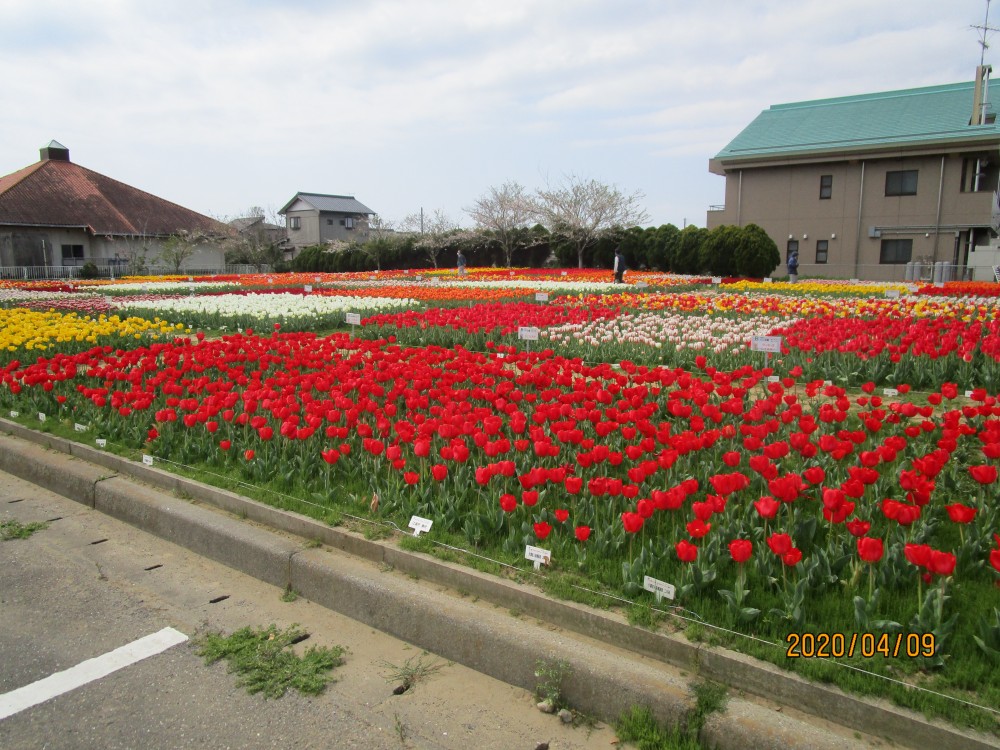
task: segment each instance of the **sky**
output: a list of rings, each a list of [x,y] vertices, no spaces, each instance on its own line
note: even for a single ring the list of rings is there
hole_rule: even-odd
[[[460,226],[473,226],[465,210],[492,187],[514,180],[531,192],[573,179],[594,180],[640,195],[650,224],[705,225],[707,208],[724,202],[724,178],[708,172],[708,161],[769,105],[972,80],[982,52],[974,25],[985,22],[986,0],[449,0],[166,0],[0,0],[0,176],[37,162],[39,149],[54,139],[68,147],[73,162],[214,218],[236,218],[257,205],[273,215],[299,191],[354,196],[388,222],[439,210]],[[989,19],[1000,28],[1000,2]]]

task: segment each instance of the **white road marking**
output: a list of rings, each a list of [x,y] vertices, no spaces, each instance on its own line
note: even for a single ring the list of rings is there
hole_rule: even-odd
[[[168,627],[102,655],[85,661],[75,666],[42,679],[28,685],[0,695],[0,720],[101,678],[188,640],[188,636],[172,628]]]

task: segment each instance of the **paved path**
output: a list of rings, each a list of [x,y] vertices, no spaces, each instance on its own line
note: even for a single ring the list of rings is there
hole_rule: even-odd
[[[27,540],[0,541],[0,695],[18,689],[171,626],[192,638],[207,631],[232,631],[245,626],[300,624],[313,635],[307,643],[347,646],[346,663],[335,671],[337,681],[320,697],[308,698],[291,693],[278,701],[245,694],[222,664],[206,667],[189,640],[69,692],[0,720],[0,747],[10,750],[33,748],[144,748],[364,748],[368,750],[415,748],[529,750],[546,740],[553,750],[611,748],[615,733],[607,726],[572,728],[536,711],[531,694],[452,663],[404,695],[394,696],[384,663],[400,665],[422,651],[305,600],[282,602],[281,591],[0,471],[0,520],[39,521],[60,518]]]

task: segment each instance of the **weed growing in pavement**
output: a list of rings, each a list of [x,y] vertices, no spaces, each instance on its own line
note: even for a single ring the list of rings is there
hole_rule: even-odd
[[[286,588],[281,596],[281,601],[288,603],[296,601],[299,597],[299,592],[295,591],[289,584]]]
[[[229,663],[229,671],[238,675],[238,683],[247,689],[250,694],[262,693],[268,698],[281,698],[290,687],[306,695],[318,695],[333,678],[330,672],[342,663],[343,647],[309,647],[301,657],[290,647],[308,635],[295,624],[282,631],[273,624],[264,629],[244,628],[226,636],[215,633],[207,634],[201,641],[198,651],[208,665],[224,658]]]
[[[535,675],[537,681],[535,691],[536,700],[550,704],[556,710],[566,707],[563,691],[563,681],[572,674],[572,669],[567,661],[542,659],[536,662]]]
[[[615,730],[618,738],[623,742],[635,745],[640,750],[700,750],[701,746],[699,742],[683,732],[678,726],[667,728],[659,726],[648,707],[632,706],[629,710],[623,713],[615,724]]]
[[[0,540],[4,541],[16,539],[27,539],[37,531],[48,528],[48,523],[44,522],[32,522],[27,524],[23,524],[16,520],[0,522]]]
[[[414,685],[440,670],[445,664],[432,659],[425,653],[407,660],[401,667],[384,661],[380,665],[388,671],[387,681],[400,683],[396,689],[398,694],[411,689]]]

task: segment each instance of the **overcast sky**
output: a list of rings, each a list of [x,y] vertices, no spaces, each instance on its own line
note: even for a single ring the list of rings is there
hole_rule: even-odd
[[[72,161],[207,215],[234,218],[256,204],[277,211],[298,191],[352,195],[388,220],[439,208],[460,224],[472,225],[463,210],[490,187],[512,179],[533,190],[572,175],[616,185],[625,192],[641,191],[651,224],[705,224],[707,206],[724,202],[724,178],[708,173],[708,161],[770,104],[972,80],[981,54],[975,29],[985,17],[986,0],[657,0],[304,0],[227,2],[215,0],[0,0],[0,176],[37,162],[38,149],[54,138],[69,148]],[[989,20],[1000,27],[1000,2]],[[987,49],[986,62],[1000,63]]]

